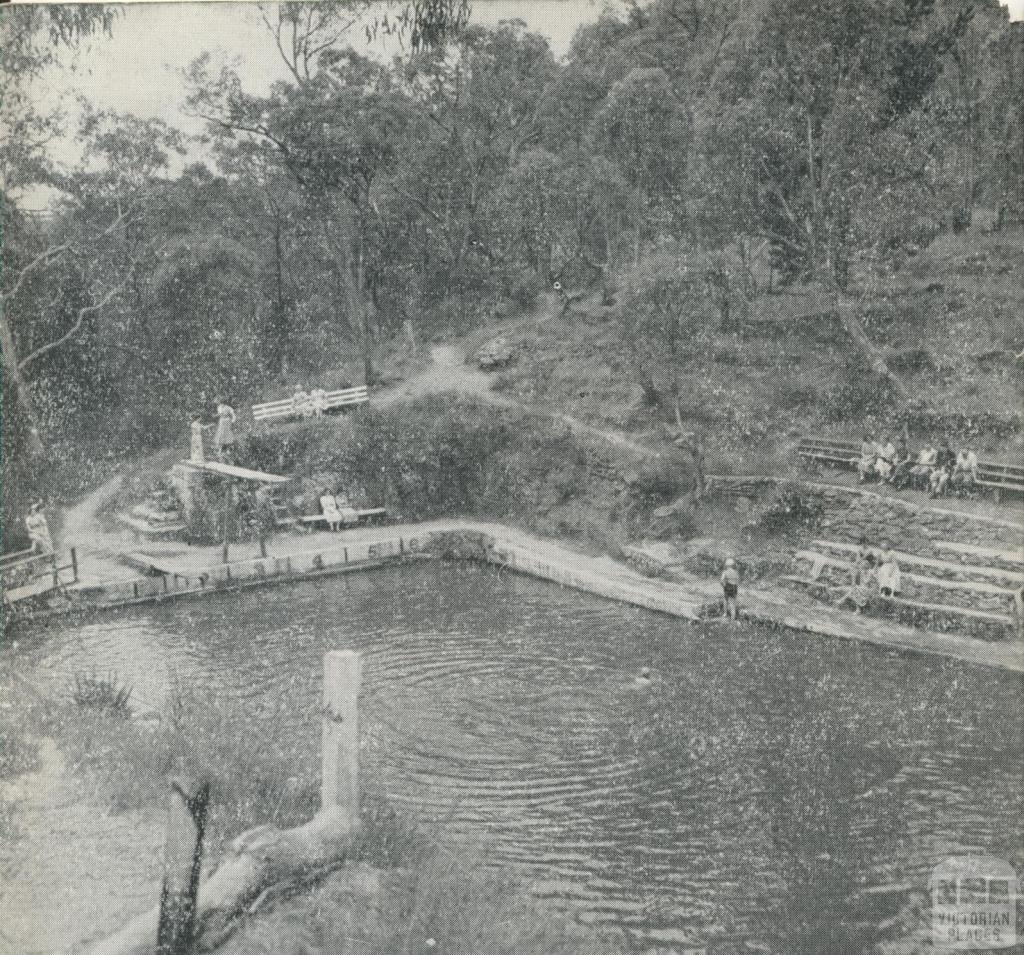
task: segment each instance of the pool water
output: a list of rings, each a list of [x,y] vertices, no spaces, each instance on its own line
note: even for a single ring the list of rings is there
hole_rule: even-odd
[[[365,776],[421,821],[484,846],[489,864],[514,873],[586,922],[609,922],[626,929],[641,947],[707,945],[710,951],[861,952],[878,939],[901,896],[869,890],[904,882],[925,889],[930,868],[952,854],[998,855],[1019,865],[1022,803],[1021,677],[996,670],[743,624],[694,625],[485,567],[426,563],[120,612],[73,626],[57,623],[33,632],[20,652],[38,681],[61,680],[79,670],[115,671],[147,705],[158,706],[176,680],[211,688],[237,725],[288,738],[296,753],[297,774],[319,771],[319,706],[324,652],[355,648],[365,657],[361,709]],[[634,680],[642,665],[652,668],[650,687]]]

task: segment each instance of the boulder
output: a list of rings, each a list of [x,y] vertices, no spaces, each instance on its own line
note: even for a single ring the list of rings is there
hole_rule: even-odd
[[[477,351],[475,359],[479,367],[484,370],[492,370],[510,365],[516,355],[511,343],[505,337],[498,337],[488,342]]]
[[[671,565],[678,562],[679,558],[674,548],[665,544],[646,541],[640,545],[626,546],[623,550],[626,562],[637,571],[649,577],[663,577]]]

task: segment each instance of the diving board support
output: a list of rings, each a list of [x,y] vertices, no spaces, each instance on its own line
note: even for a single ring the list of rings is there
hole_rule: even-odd
[[[358,823],[358,779],[359,757],[358,702],[361,677],[361,658],[359,653],[349,650],[327,652],[324,658],[324,686],[322,728],[322,775],[321,812],[339,809],[350,827],[354,828]]]

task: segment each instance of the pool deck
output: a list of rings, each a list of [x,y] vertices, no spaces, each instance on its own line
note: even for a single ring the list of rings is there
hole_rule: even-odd
[[[151,542],[141,547],[125,532],[105,530],[69,543],[78,547],[80,579],[70,590],[70,606],[53,612],[120,606],[348,572],[429,554],[444,555],[447,541],[464,541],[469,549],[463,555],[585,592],[692,621],[714,620],[724,638],[731,624],[719,617],[720,588],[715,580],[693,576],[673,581],[649,578],[607,555],[591,556],[566,544],[495,523],[454,519],[372,528],[280,534],[269,540],[267,558],[261,558],[256,543],[232,544],[229,564],[222,564],[220,546],[190,547],[179,542]],[[855,640],[908,652],[938,655],[1015,672],[1024,672],[1024,646],[1017,639],[995,642],[922,630],[826,607],[791,591],[770,587],[743,589],[740,610],[747,619],[821,637]],[[139,571],[148,566],[146,577]]]

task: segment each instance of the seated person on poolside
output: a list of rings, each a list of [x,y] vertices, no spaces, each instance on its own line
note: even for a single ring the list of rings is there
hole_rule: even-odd
[[[879,448],[874,470],[882,481],[887,481],[891,476],[895,466],[897,458],[897,448],[890,438],[886,436],[884,442]]]
[[[312,406],[310,397],[301,385],[296,385],[293,395],[291,397],[291,409],[293,414],[306,416],[312,413]]]
[[[944,439],[941,444],[937,453],[935,466],[929,478],[929,484],[932,497],[943,496],[946,492],[955,459],[955,456],[949,444],[948,439]]]
[[[915,487],[922,490],[927,488],[930,475],[936,463],[938,453],[934,446],[929,444],[919,452],[916,462],[910,469],[911,480]]]
[[[876,582],[876,572],[874,568],[874,555],[862,545],[861,552],[865,555],[862,561],[860,552],[852,573],[850,585],[836,601],[836,605],[841,606],[848,601],[852,604],[856,613],[861,613],[870,600],[872,590]]]
[[[860,458],[856,459],[859,481],[862,483],[866,481],[870,475],[874,473],[876,460],[878,456],[878,448],[870,435],[865,434],[860,447]]]
[[[311,392],[310,399],[310,405],[312,414],[316,417],[323,416],[326,406],[326,393],[323,388],[317,387]]]
[[[891,552],[887,550],[882,554],[881,563],[876,574],[880,595],[887,597],[898,597],[901,590],[901,576],[900,569]]]
[[[929,478],[930,497],[935,498],[945,495],[948,487],[951,475],[951,469],[949,464],[939,464],[932,471]]]
[[[902,435],[896,444],[896,457],[892,473],[889,479],[891,484],[897,488],[903,488],[909,483],[912,460],[906,440]]]
[[[952,483],[958,494],[966,494],[973,492],[978,476],[978,462],[976,454],[969,448],[961,450],[957,455],[952,474]]]
[[[877,559],[875,551],[868,546],[866,538],[862,537],[860,541],[859,548],[854,561],[853,578],[855,584],[864,584],[871,580],[874,576]]]
[[[335,531],[339,529],[342,518],[342,516],[339,512],[335,497],[328,490],[324,489],[319,499],[322,513],[327,519],[328,526],[330,530]]]

